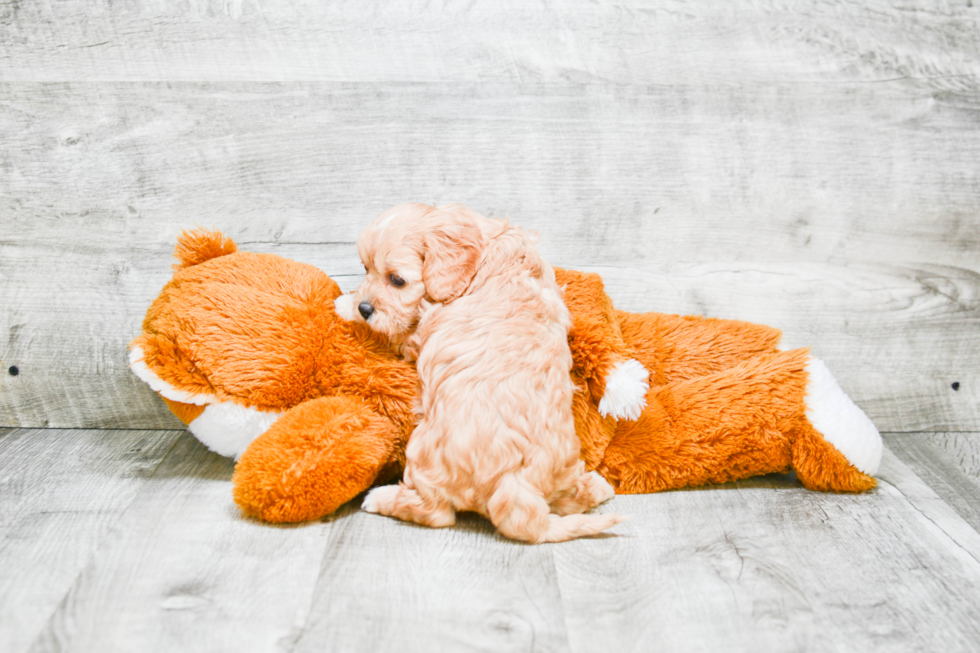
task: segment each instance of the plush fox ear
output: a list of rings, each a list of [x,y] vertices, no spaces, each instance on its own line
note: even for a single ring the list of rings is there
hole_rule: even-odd
[[[456,213],[447,213],[447,220],[438,220],[434,227],[426,231],[424,238],[424,254],[422,278],[428,296],[435,302],[449,302],[461,295],[469,285],[476,272],[482,252],[482,238],[480,230],[475,221],[467,215]]]

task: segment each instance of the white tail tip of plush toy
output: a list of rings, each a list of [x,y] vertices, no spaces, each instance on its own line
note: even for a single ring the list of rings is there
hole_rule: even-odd
[[[805,400],[807,417],[813,427],[856,468],[863,473],[873,477],[877,473],[883,453],[883,444],[879,431],[867,416],[844,392],[821,359],[811,358],[806,367],[809,377]]]
[[[599,413],[604,417],[611,416],[617,419],[637,420],[646,404],[646,395],[649,389],[648,378],[648,372],[639,361],[632,359],[616,363],[606,380],[605,392],[598,406]]]

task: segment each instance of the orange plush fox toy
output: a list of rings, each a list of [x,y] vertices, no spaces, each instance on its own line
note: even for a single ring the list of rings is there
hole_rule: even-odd
[[[218,454],[239,458],[233,480],[235,500],[246,514],[271,522],[298,522],[327,515],[374,484],[398,478],[416,418],[417,378],[414,366],[399,359],[367,326],[339,319],[333,305],[342,292],[334,281],[316,268],[272,255],[238,252],[234,242],[217,232],[182,233],[175,251],[175,275],[148,310],[141,333],[130,346],[131,369],[153,388],[196,437]],[[874,424],[843,393],[825,366],[805,350],[779,351],[779,330],[749,323],[649,313],[632,314],[614,310],[598,275],[556,269],[574,323],[569,339],[574,359],[573,380],[582,390],[575,395],[574,411],[584,461],[622,493],[646,493],[792,470],[807,489],[830,491],[862,491],[873,487],[883,445]]]

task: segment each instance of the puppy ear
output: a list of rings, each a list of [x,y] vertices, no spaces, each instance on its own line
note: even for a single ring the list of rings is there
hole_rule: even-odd
[[[457,216],[455,221],[440,224],[425,233],[422,278],[428,296],[435,302],[449,302],[461,295],[469,285],[476,272],[482,252],[482,238],[480,230],[475,221]]]

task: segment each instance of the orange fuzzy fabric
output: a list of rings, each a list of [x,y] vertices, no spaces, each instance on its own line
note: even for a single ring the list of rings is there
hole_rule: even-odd
[[[195,405],[183,403],[171,400],[164,397],[161,397],[170,410],[185,424],[189,424],[202,414],[206,407],[202,405]]]
[[[271,522],[305,521],[325,516],[372,485],[400,475],[405,446],[415,425],[418,381],[413,365],[400,359],[364,325],[342,321],[332,307],[340,287],[317,268],[271,255],[239,252],[232,241],[216,231],[184,233],[177,247],[178,270],[147,312],[142,334],[135,341],[149,370],[175,390],[190,393],[206,403],[225,402],[284,414],[242,453],[234,477],[234,498],[245,514]],[[597,470],[621,493],[653,492],[792,470],[807,488],[831,491],[861,491],[874,487],[874,479],[859,472],[810,425],[805,414],[807,350],[778,352],[779,330],[749,323],[652,313],[632,314],[615,310],[598,275],[555,269],[574,323],[568,338],[574,361],[572,380],[582,389],[574,397],[573,410],[587,468]],[[633,357],[651,373],[646,407],[637,422],[600,417],[597,407],[612,367]],[[204,407],[166,400],[172,411],[188,424],[198,418]]]
[[[172,266],[175,271],[202,263],[208,260],[236,252],[238,247],[232,240],[216,230],[210,230],[199,229],[191,231],[183,232],[174,251],[174,257],[180,261]]]
[[[234,478],[234,499],[246,514],[271,522],[295,522],[315,519],[334,511],[347,500],[375,482],[388,480],[400,471],[406,438],[391,422],[371,409],[365,402],[349,397],[323,397],[306,402],[281,418],[252,446],[236,467]]]

